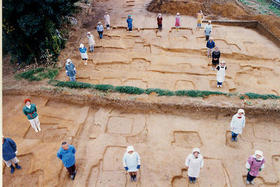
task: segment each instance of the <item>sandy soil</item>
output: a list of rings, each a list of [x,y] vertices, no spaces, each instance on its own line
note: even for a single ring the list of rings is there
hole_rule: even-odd
[[[186,181],[186,171],[184,165],[185,158],[194,146],[200,147],[205,160],[205,166],[201,173],[198,186],[245,186],[244,177],[246,175],[245,164],[247,157],[257,149],[263,149],[267,163],[264,170],[256,181],[259,186],[279,186],[280,170],[279,166],[280,152],[276,148],[280,146],[278,116],[270,117],[263,115],[248,115],[246,127],[238,143],[229,142],[229,123],[231,119],[232,113],[226,112],[202,111],[181,113],[180,115],[157,113],[147,109],[144,113],[136,110],[120,110],[109,107],[98,107],[66,103],[42,97],[31,97],[32,101],[37,104],[43,132],[36,134],[30,127],[29,123],[21,112],[23,106],[22,101],[26,96],[10,96],[4,96],[4,123],[3,130],[5,135],[12,138],[17,142],[20,160],[23,167],[22,171],[16,171],[12,178],[6,166],[3,171],[4,186],[56,186],[171,186],[176,187],[188,185]],[[143,160],[140,179],[137,184],[132,185],[122,167],[121,159],[126,146],[133,144]],[[56,157],[56,153],[62,140],[67,140],[77,148],[77,161],[78,173],[75,181],[71,181],[67,175],[67,171]]]
[[[213,96],[207,98],[159,97],[152,95],[142,95],[136,96],[114,93],[107,94],[98,92],[90,93],[86,90],[74,90],[59,88],[51,88],[46,82],[32,83],[32,89],[27,89],[31,85],[26,81],[15,81],[12,74],[5,74],[4,85],[5,94],[3,100],[3,135],[13,138],[18,145],[19,157],[23,169],[11,175],[5,166],[3,172],[3,186],[104,186],[108,187],[123,186],[169,186],[176,187],[187,186],[240,187],[245,186],[245,161],[257,149],[263,149],[267,163],[264,170],[256,180],[257,186],[280,187],[280,161],[279,116],[279,101],[252,101],[252,106],[248,106],[239,99],[229,99],[225,97]],[[205,42],[203,38],[203,32],[193,30],[197,21],[193,17],[183,16],[183,28],[177,32],[171,29],[174,23],[174,16],[164,15],[164,28],[162,32],[156,32],[155,14],[145,11],[149,1],[141,0],[115,1],[96,1],[88,11],[88,16],[72,31],[70,39],[60,57],[62,67],[67,58],[71,58],[77,66],[78,80],[92,83],[120,85],[130,85],[144,88],[151,87],[167,88],[172,90],[187,89],[215,90],[215,73],[208,64],[210,63],[206,56]],[[220,91],[270,93],[280,95],[280,88],[278,82],[280,70],[280,48],[254,30],[241,27],[214,25],[213,35],[222,51],[222,59],[226,60],[229,68],[224,88]],[[140,179],[137,184],[131,184],[122,167],[121,159],[127,145],[134,145],[142,159],[142,167],[140,173]],[[71,181],[61,163],[55,156],[62,140],[66,140],[77,148],[77,162],[78,172],[75,181]],[[184,160],[194,146],[200,147],[205,160],[205,166],[201,172],[201,176],[197,185],[187,184]],[[229,141],[229,123],[234,112],[239,106],[248,109],[246,127],[237,144]],[[37,134],[31,129],[28,121],[22,113],[23,101],[27,96],[37,105],[43,131]],[[86,42],[85,33],[90,30],[95,36],[97,44],[94,54],[90,54],[89,64],[85,66],[81,63],[78,47],[80,42]],[[103,41],[98,40],[94,28],[97,18],[102,17],[105,10],[110,12],[114,29],[106,32]],[[136,30],[131,33],[126,32],[124,27],[127,13],[133,15]],[[63,69],[57,78],[67,80]],[[270,107],[268,111],[275,111],[268,114],[261,108],[266,108],[266,104]],[[51,90],[64,96],[59,100]],[[17,89],[16,95],[11,94],[13,89]],[[96,102],[86,102],[91,99]],[[9,68],[5,67],[8,73]]]
[[[67,58],[71,58],[77,67],[77,81],[86,82],[96,84],[105,84],[134,86],[142,88],[159,88],[173,90],[188,89],[211,90],[217,90],[216,85],[216,72],[210,69],[211,60],[207,58],[206,53],[204,34],[203,30],[195,31],[196,21],[193,17],[183,16],[183,27],[178,32],[173,28],[174,22],[174,16],[168,15],[164,15],[163,32],[157,32],[156,28],[156,14],[148,12],[143,8],[144,2],[140,1],[121,1],[120,5],[114,7],[110,12],[114,29],[104,32],[105,37],[102,40],[98,39],[97,32],[92,28],[72,32],[72,35],[67,45],[60,58],[62,65]],[[280,49],[271,41],[254,30],[249,28],[230,26],[213,25],[213,36],[218,47],[220,48],[222,55],[221,59],[227,62],[228,69],[225,83],[223,88],[218,90],[228,92],[254,92],[264,94],[280,95],[280,86],[274,83],[278,80],[280,69]],[[78,49],[79,43],[83,43],[87,44],[87,39],[84,34],[89,30],[95,35],[96,43],[95,53],[89,53],[89,61],[87,67],[82,63]],[[132,14],[136,29],[130,33],[126,31],[125,26],[126,25],[125,18],[126,14]],[[57,79],[63,80],[67,80],[66,73],[62,70]],[[111,5],[114,1],[107,1],[104,7]],[[94,4],[97,8],[101,6],[101,2]]]

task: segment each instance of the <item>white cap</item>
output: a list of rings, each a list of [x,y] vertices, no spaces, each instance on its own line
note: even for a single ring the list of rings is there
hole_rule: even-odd
[[[209,20],[208,23],[211,23],[211,20]]]
[[[71,62],[71,59],[67,59],[66,62],[69,63]]]
[[[238,113],[243,113],[245,116],[245,111],[242,109],[238,109]]]
[[[179,14],[181,13],[177,13],[177,16],[181,15]]]
[[[256,158],[256,154],[257,155],[261,156],[261,158],[257,160],[262,160],[263,158],[263,152],[259,150],[256,150],[255,153],[254,157],[255,156]]]
[[[192,153],[196,152],[200,153],[200,149],[198,148],[193,148]]]
[[[98,24],[99,25],[102,23],[99,21]]]
[[[88,32],[86,33],[89,35],[92,33]]]
[[[80,44],[80,48],[84,48],[84,45],[82,44]]]
[[[127,148],[127,152],[134,151],[134,147],[132,146],[128,146]]]

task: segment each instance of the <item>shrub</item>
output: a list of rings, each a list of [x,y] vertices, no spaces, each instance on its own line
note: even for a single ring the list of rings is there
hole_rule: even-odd
[[[263,100],[270,99],[280,99],[280,96],[275,95],[271,94],[264,94],[264,95],[253,93],[245,93],[246,97],[247,95],[249,99],[265,99]]]
[[[139,95],[144,93],[145,91],[145,90],[140,88],[129,86],[117,86],[116,88],[115,86],[115,91],[122,93],[133,94],[137,94]]]
[[[93,88],[93,85],[92,85],[88,83],[78,82],[73,82],[69,81],[67,82],[61,81],[57,83],[56,86],[61,87],[76,88],[80,89],[83,88]]]
[[[107,84],[101,84],[97,85],[93,85],[95,86],[93,88],[97,90],[104,91],[102,92],[107,92],[111,90],[114,90],[114,86]]]
[[[172,96],[176,94],[173,92],[173,91],[161,89],[155,88],[149,88],[145,90],[146,95],[147,94],[150,94],[154,92],[158,94],[158,96]]]
[[[49,79],[53,79],[58,75],[59,71],[59,70],[55,68],[56,69],[48,69],[40,67],[40,68],[33,69],[28,71],[17,74],[15,76],[16,79],[23,79],[21,78],[31,81],[40,81],[47,78]]]
[[[216,91],[208,91],[192,90],[179,90],[174,93],[178,96],[183,96],[198,97],[205,97],[211,95],[226,95],[225,93]]]

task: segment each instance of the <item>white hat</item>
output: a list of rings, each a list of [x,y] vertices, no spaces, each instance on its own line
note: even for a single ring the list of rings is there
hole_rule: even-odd
[[[84,45],[82,44],[80,44],[80,48],[84,48]]]
[[[261,156],[261,158],[257,160],[262,160],[263,158],[263,152],[259,150],[256,150],[255,153],[254,157],[255,156],[256,158],[256,154],[257,155]]]
[[[162,16],[161,12],[160,14],[159,12],[158,16]]]
[[[89,35],[92,33],[88,32],[86,33]]]
[[[196,152],[200,153],[200,149],[198,148],[193,148],[192,153]]]
[[[128,146],[127,148],[127,152],[134,151],[134,147],[132,146]]]
[[[223,60],[222,59],[221,64],[225,64],[227,63]],[[238,113],[239,113],[239,112],[238,111]]]
[[[71,62],[71,59],[67,59],[66,62],[69,63]]]
[[[242,109],[238,109],[238,112],[236,113],[243,113],[245,116],[245,111]]]
[[[98,24],[99,25],[102,23],[99,21]]]
[[[211,20],[209,20],[208,23],[211,23]]]
[[[177,13],[177,16],[181,15],[179,14],[181,13]]]

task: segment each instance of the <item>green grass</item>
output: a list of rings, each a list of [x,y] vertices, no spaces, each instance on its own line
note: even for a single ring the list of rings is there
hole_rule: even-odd
[[[26,71],[26,72],[19,73],[15,75],[16,80],[25,79],[29,81],[40,81],[44,79],[48,79],[52,80],[58,75],[59,71],[59,69],[55,68],[51,69],[47,68],[42,68],[38,68]]]
[[[56,80],[53,80],[49,81],[49,85],[50,84],[57,87],[67,87],[73,89],[89,89],[98,90],[104,92],[114,92],[130,94],[138,94],[136,95],[144,94],[148,94],[155,93],[159,96],[179,96],[196,97],[200,97],[204,98],[211,95],[224,95],[228,97],[238,97],[243,100],[246,98],[253,99],[264,99],[262,100],[271,99],[280,99],[280,96],[275,95],[271,94],[265,94],[247,93],[243,94],[233,93],[226,93],[217,91],[213,91],[191,90],[183,90],[173,91],[162,89],[156,88],[152,88],[144,89],[136,87],[128,86],[118,86],[114,87],[113,85],[105,84],[101,84],[95,85],[87,83],[79,82],[65,82]]]

